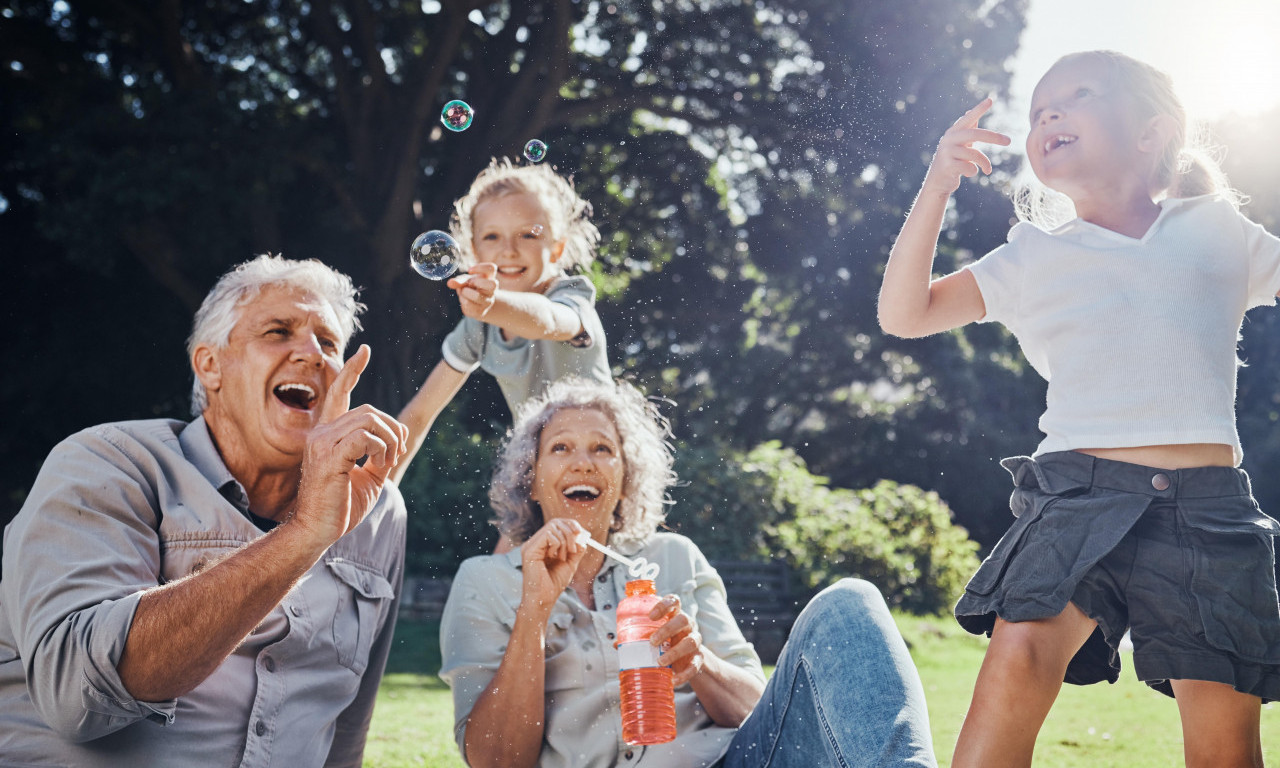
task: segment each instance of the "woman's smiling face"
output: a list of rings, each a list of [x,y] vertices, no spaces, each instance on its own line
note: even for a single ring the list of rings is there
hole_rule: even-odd
[[[573,518],[598,541],[605,543],[622,495],[626,468],[619,434],[611,418],[602,411],[592,408],[573,408],[557,411],[541,430],[530,496],[541,508],[544,523],[557,518]]]

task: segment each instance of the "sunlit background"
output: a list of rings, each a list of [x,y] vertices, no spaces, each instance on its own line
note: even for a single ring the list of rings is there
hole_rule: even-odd
[[[1031,0],[1006,108],[1025,120],[1026,103],[1038,79],[1059,56],[1073,51],[1105,48],[1117,50],[1151,63],[1170,74],[1190,114],[1203,120],[1215,121],[1231,115],[1252,116],[1280,106],[1280,3],[1275,0],[1218,0],[1212,3],[1190,0]]]

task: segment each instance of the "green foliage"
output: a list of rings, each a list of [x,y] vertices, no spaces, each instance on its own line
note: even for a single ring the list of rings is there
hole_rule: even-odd
[[[497,529],[488,522],[493,517],[487,494],[497,442],[458,424],[457,408],[448,408],[439,418],[401,483],[408,511],[406,570],[414,574],[441,577],[452,576],[460,562],[469,556],[491,552],[497,540]]]
[[[857,576],[877,584],[892,606],[917,614],[937,613],[950,607],[977,566],[977,544],[969,539],[965,531],[951,523],[951,512],[937,494],[883,480],[871,488],[854,491],[831,489],[822,500],[823,506],[776,525],[769,533],[774,550],[783,554],[811,588],[819,588],[842,576]]]
[[[673,495],[676,502],[668,518],[671,526],[694,539],[712,559],[756,559],[781,556],[794,568],[804,586],[816,590],[844,576],[857,576],[875,583],[893,606],[916,613],[932,613],[949,608],[978,564],[977,547],[963,528],[953,525],[951,511],[937,494],[886,480],[862,491],[831,487],[827,478],[811,473],[801,458],[792,450],[770,441],[744,454],[719,446],[682,446],[677,468],[685,482]]]
[[[808,506],[816,489],[825,492],[825,479],[812,476],[796,453],[775,441],[760,445],[745,454],[718,443],[681,444],[676,452],[676,471],[683,482],[671,493],[674,503],[668,515],[668,525],[694,540],[710,559],[756,560],[769,556],[764,531],[771,526],[794,517]]]

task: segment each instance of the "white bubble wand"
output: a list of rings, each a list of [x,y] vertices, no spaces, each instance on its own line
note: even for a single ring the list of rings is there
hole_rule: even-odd
[[[577,535],[576,542],[587,545],[627,566],[629,575],[636,579],[655,580],[660,570],[659,564],[648,562],[644,557],[629,558],[608,547],[594,540],[585,529]]]

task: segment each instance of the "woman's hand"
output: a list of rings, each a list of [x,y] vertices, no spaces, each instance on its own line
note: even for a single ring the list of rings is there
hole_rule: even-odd
[[[522,608],[533,609],[547,617],[558,596],[567,586],[587,550],[586,545],[579,543],[576,538],[584,529],[574,520],[562,518],[548,522],[524,543],[521,551],[522,563]]]
[[[666,595],[650,610],[649,619],[665,621],[651,636],[650,643],[663,649],[658,662],[662,664],[673,669],[673,683],[677,687],[686,683],[702,672],[706,658],[700,634],[689,617],[682,611],[679,597],[675,595]]]
[[[1003,146],[1009,145],[1011,141],[1007,135],[994,131],[977,127],[980,119],[992,106],[993,102],[989,96],[960,117],[946,132],[941,139],[924,181],[923,191],[949,195],[958,188],[962,177],[973,177],[980,171],[990,175],[993,165],[987,155],[972,145],[979,142]]]
[[[483,320],[495,304],[495,293],[499,286],[497,275],[497,264],[486,262],[476,264],[469,268],[467,273],[453,277],[447,283],[448,287],[455,290],[459,299],[462,312],[465,316],[475,319]]]

